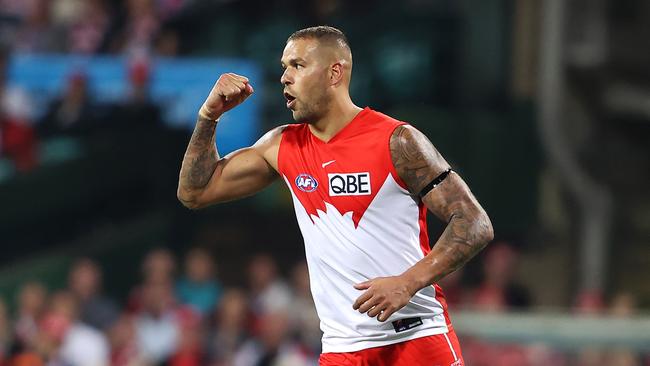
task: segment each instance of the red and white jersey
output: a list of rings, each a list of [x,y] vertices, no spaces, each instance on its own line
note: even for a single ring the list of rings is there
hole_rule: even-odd
[[[295,211],[304,240],[312,293],[321,322],[323,352],[349,352],[396,343],[425,336],[446,333],[448,329],[448,320],[444,298],[438,286],[428,286],[417,293],[405,307],[395,313],[384,323],[352,309],[352,305],[363,292],[354,288],[353,284],[379,277],[399,275],[423,258],[429,250],[426,220],[426,206],[411,196],[394,168],[389,147],[390,136],[396,128],[403,123],[366,107],[326,144],[311,133],[307,124],[288,125],[283,132],[278,155],[278,169],[292,193]]]

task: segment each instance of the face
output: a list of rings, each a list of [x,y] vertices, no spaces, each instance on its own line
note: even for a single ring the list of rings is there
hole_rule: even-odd
[[[100,274],[99,270],[94,263],[88,261],[84,261],[77,264],[73,269],[70,274],[69,282],[71,290],[78,296],[84,299],[88,298],[97,292],[100,286]]]
[[[284,95],[287,101],[287,106],[291,111],[295,121],[301,123],[313,123],[325,115],[332,98],[330,93],[329,82],[329,65],[319,49],[317,40],[311,39],[296,39],[288,42],[284,50],[281,61],[284,72],[281,78],[281,82],[284,86]]]
[[[190,252],[187,257],[185,264],[187,277],[191,280],[197,282],[201,282],[211,280],[213,273],[213,263],[210,254],[203,250],[198,249]]]

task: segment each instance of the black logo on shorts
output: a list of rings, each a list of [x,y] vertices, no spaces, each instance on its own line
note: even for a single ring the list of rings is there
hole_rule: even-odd
[[[392,322],[392,324],[396,332],[397,333],[412,329],[413,328],[419,326],[423,324],[422,319],[419,317],[415,317],[413,318],[408,318],[396,320]]]

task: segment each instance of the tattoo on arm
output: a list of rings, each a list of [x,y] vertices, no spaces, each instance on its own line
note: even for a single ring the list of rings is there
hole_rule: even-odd
[[[202,188],[207,185],[215,170],[219,159],[215,144],[215,132],[216,124],[215,122],[199,116],[193,133],[184,156],[180,173],[180,177],[179,186],[189,190]]]
[[[447,178],[422,198],[423,203],[439,218],[449,224],[428,255],[412,268],[417,286],[417,290],[438,281],[463,265],[486,245],[493,238],[492,226],[487,215],[465,183],[456,173],[452,172]],[[406,184],[411,194],[415,196],[429,183],[450,166],[423,133],[410,126],[399,126],[390,138],[390,148],[392,160],[398,174]]]
[[[449,167],[447,163],[424,135],[415,129],[405,126],[400,126],[394,132],[390,140],[390,149],[393,163],[399,175],[406,184],[411,194],[416,195],[432,180]]]
[[[484,248],[493,237],[493,229],[488,216],[459,177],[454,175],[454,181],[446,187],[446,192],[438,192],[447,195],[447,207],[442,207],[434,201],[434,195],[428,195],[424,198],[426,206],[433,210],[437,210],[436,214],[443,214],[450,217],[446,228],[434,246],[429,261],[436,271],[430,280],[433,284],[448,274],[456,270],[462,266]]]

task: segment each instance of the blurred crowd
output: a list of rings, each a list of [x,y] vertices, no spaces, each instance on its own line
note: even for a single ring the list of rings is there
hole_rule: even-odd
[[[220,279],[215,261],[209,251],[198,247],[185,252],[180,271],[173,252],[161,247],[147,253],[141,263],[141,278],[133,283],[125,299],[120,301],[103,292],[103,284],[110,280],[111,270],[103,270],[97,262],[89,258],[78,258],[70,267],[65,288],[49,289],[39,282],[26,282],[19,290],[14,304],[0,303],[0,365],[32,366],[37,365],[100,365],[249,366],[266,365],[289,366],[316,365],[320,350],[319,322],[311,296],[306,263],[300,262],[282,271],[272,256],[262,253],[252,256],[242,273],[246,286],[225,285]],[[454,313],[464,308],[471,308],[486,312],[500,312],[528,308],[532,303],[526,289],[512,280],[517,258],[514,252],[506,243],[496,243],[481,261],[483,271],[482,280],[474,287],[462,283],[463,271],[449,277],[442,283],[453,319]],[[461,335],[463,354],[468,365],[530,366],[553,365],[596,366],[602,365],[623,366],[647,365],[649,360],[626,350],[589,349],[568,353],[539,344],[534,345],[495,343]],[[585,296],[576,303],[576,313],[630,315],[635,311],[634,300],[627,294],[613,299],[609,307],[594,297]]]
[[[513,246],[504,241],[499,241],[489,245],[479,262],[481,271],[478,276],[479,280],[475,286],[468,285],[462,268],[443,279],[441,284],[451,311],[452,321],[454,310],[469,309],[479,311],[486,314],[514,311],[520,312],[534,310],[539,307],[526,286],[518,281],[521,260],[519,254]],[[639,354],[623,349],[588,348],[574,352],[565,352],[539,342],[533,344],[500,342],[491,342],[483,339],[465,336],[461,332],[460,337],[464,357],[468,365],[477,366],[541,366],[545,365],[566,366],[633,366],[650,365],[650,355]],[[635,297],[628,293],[620,293],[607,300],[600,293],[582,293],[575,298],[572,311],[578,316],[585,315],[627,317],[635,315],[638,310]]]
[[[0,0],[0,158],[7,158],[12,171],[24,172],[33,169],[39,162],[38,144],[40,140],[58,134],[72,136],[86,133],[101,126],[103,121],[111,121],[110,128],[116,130],[118,122],[129,126],[143,122],[158,123],[160,118],[159,107],[148,101],[149,68],[148,61],[152,56],[172,56],[178,53],[178,38],[175,23],[188,1],[184,0],[130,0],[122,1],[88,0]],[[13,54],[48,53],[80,55],[109,54],[126,55],[130,60],[127,71],[131,91],[122,100],[110,105],[98,105],[90,96],[87,77],[82,69],[69,74],[64,90],[47,105],[45,110],[37,110],[28,93],[7,82],[9,59]]]
[[[132,0],[118,1],[96,0],[0,0],[0,43],[9,44],[16,52],[29,53],[43,53],[48,52],[82,54],[111,53],[154,53],[172,55],[177,52],[177,35],[167,26],[172,22],[188,1],[184,0]]]
[[[67,77],[65,88],[60,95],[54,97],[42,111],[38,111],[30,95],[20,88],[9,84],[6,78],[9,59],[9,49],[0,47],[0,160],[4,158],[11,162],[13,170],[20,172],[30,171],[38,166],[40,160],[39,153],[40,142],[56,136],[85,137],[99,133],[106,135],[109,131],[119,131],[123,126],[135,130],[140,126],[162,125],[160,107],[149,99],[150,68],[147,59],[136,60],[128,64],[126,72],[128,76],[129,90],[120,100],[100,102],[94,99],[89,90],[88,77],[82,69],[71,72]]]
[[[1,365],[85,365],[295,365],[313,365],[320,351],[320,336],[319,323],[311,298],[306,264],[298,263],[291,269],[288,280],[279,275],[277,264],[270,255],[260,254],[251,259],[246,270],[242,271],[247,280],[247,288],[225,287],[218,280],[215,264],[209,252],[200,248],[193,248],[185,254],[181,273],[177,273],[176,259],[169,250],[160,248],[148,253],[141,263],[141,279],[130,291],[126,300],[120,303],[102,291],[104,279],[111,275],[90,258],[81,258],[75,261],[69,271],[67,287],[60,289],[47,289],[40,282],[28,282],[21,287],[16,298],[14,316],[10,315],[7,304],[2,304],[0,315],[0,335]]]

